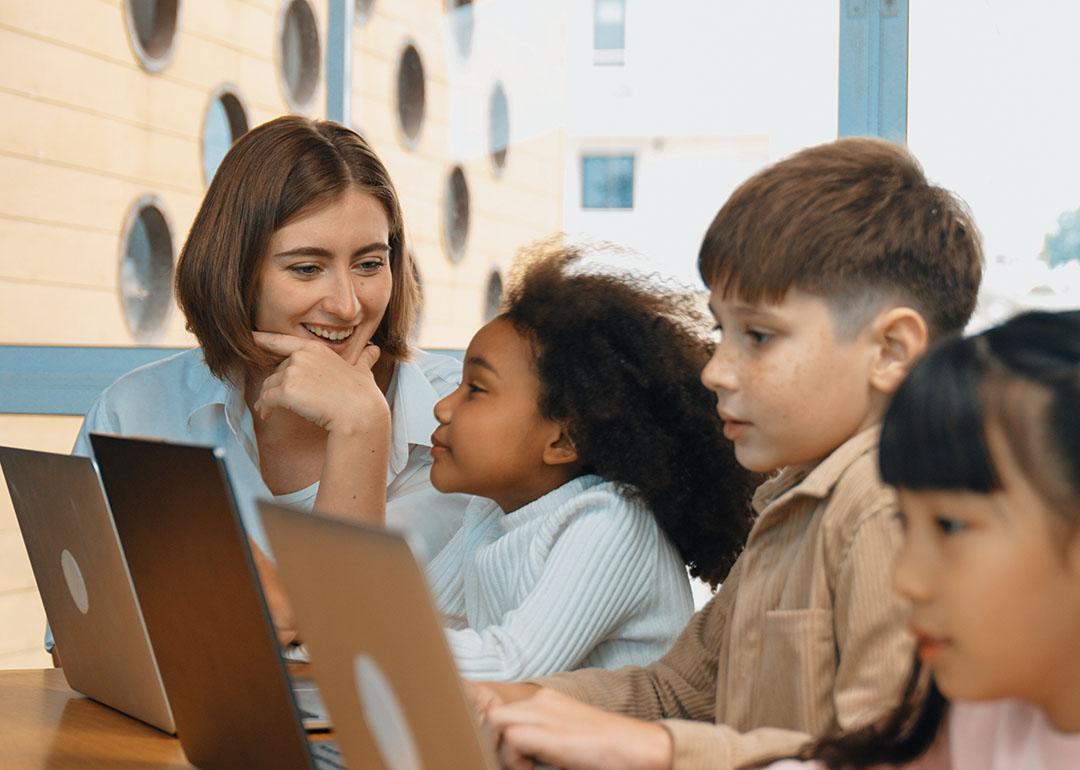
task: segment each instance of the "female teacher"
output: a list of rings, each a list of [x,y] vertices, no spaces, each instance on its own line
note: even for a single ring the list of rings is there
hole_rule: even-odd
[[[177,266],[176,297],[199,347],[132,371],[107,388],[86,415],[74,452],[91,456],[88,432],[108,432],[222,447],[243,522],[254,542],[267,551],[267,541],[253,504],[258,497],[389,527],[404,532],[421,561],[434,556],[459,526],[467,497],[440,495],[429,485],[430,435],[435,427],[433,405],[458,385],[461,367],[456,360],[411,349],[407,339],[419,306],[418,288],[404,238],[403,219],[397,195],[384,165],[358,133],[335,123],[288,116],[261,125],[240,138],[223,160],[194,221]]]

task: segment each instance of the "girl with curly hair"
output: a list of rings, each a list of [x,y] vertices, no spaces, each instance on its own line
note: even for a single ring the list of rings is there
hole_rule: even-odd
[[[512,680],[583,667],[617,667],[651,662],[665,653],[694,610],[685,568],[714,586],[723,580],[741,549],[752,522],[750,501],[756,478],[736,464],[732,445],[724,438],[711,395],[697,378],[710,354],[703,318],[690,297],[626,277],[576,270],[581,254],[573,249],[548,249],[525,270],[505,299],[503,313],[478,331],[466,352],[462,385],[436,405],[431,481],[438,490],[482,496],[468,507],[463,527],[427,569],[436,599],[447,620],[449,642],[463,676],[473,679]]]

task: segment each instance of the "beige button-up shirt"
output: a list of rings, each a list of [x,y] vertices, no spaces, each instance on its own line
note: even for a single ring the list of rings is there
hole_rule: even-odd
[[[878,427],[852,437],[816,466],[785,469],[758,488],[753,504],[759,515],[743,552],[717,595],[693,618],[665,657],[646,667],[630,667],[614,671],[586,670],[544,678],[537,682],[598,706],[646,720],[661,720],[673,737],[675,770],[736,768],[793,753],[809,740],[837,727],[852,728],[888,711],[896,704],[912,663],[913,642],[905,628],[906,606],[891,590],[891,565],[900,543],[895,494],[881,483],[877,468]]]

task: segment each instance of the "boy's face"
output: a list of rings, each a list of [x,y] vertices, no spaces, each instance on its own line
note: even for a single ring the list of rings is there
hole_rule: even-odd
[[[869,383],[875,348],[869,327],[850,340],[837,338],[830,309],[823,299],[792,289],[780,303],[751,305],[734,296],[723,297],[713,290],[709,302],[720,333],[716,349],[701,374],[703,384],[717,395],[717,410],[724,423],[724,435],[734,443],[737,461],[751,471],[768,472],[786,466],[819,461],[852,436],[880,419],[880,399]]]
[[[463,492],[493,499],[508,513],[550,491],[562,480],[543,460],[546,445],[560,435],[559,425],[540,416],[538,407],[540,383],[534,369],[534,357],[531,346],[507,320],[497,319],[479,329],[466,351],[461,384],[457,389],[437,403],[434,410],[439,426],[432,435],[433,464],[430,475],[433,486],[441,492]]]

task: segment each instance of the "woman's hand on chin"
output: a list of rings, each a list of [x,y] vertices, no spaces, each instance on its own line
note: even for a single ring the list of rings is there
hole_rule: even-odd
[[[264,420],[277,408],[285,408],[325,429],[332,434],[359,435],[375,432],[389,434],[390,408],[374,377],[373,368],[379,358],[379,348],[372,344],[340,355],[323,343],[283,334],[254,331],[253,335],[256,343],[268,352],[284,358],[275,371],[264,380],[252,410]]]

